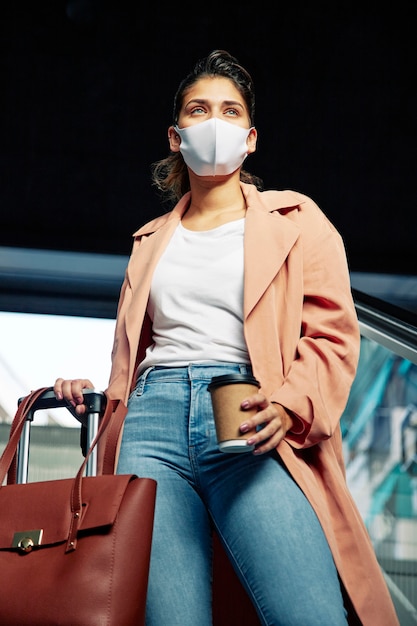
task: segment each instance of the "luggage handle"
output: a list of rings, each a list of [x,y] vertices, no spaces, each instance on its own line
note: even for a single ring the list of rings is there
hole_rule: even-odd
[[[27,482],[27,465],[30,425],[34,418],[34,414],[37,410],[58,407],[74,408],[65,400],[56,400],[52,387],[43,387],[18,400],[18,409],[11,427],[9,441],[0,459],[0,485],[7,473],[8,484]],[[88,442],[86,442],[85,461],[87,475],[95,475],[97,466],[97,453],[95,447],[91,447],[95,434],[98,430],[100,415],[106,414],[106,408],[109,403],[104,392],[88,389],[84,389],[83,394],[85,398],[87,410],[83,416],[76,415],[77,420],[88,425],[83,429],[87,431]],[[19,462],[20,468],[16,467]],[[76,411],[71,411],[74,415]]]
[[[30,427],[36,411],[41,410],[59,408],[67,408],[72,415],[81,423],[80,439],[80,443],[83,455],[86,456],[87,452],[91,445],[95,435],[98,429],[100,417],[104,412],[106,404],[106,397],[104,393],[93,389],[85,388],[83,391],[84,403],[86,408],[84,413],[80,415],[76,412],[74,407],[66,399],[58,400],[55,396],[53,389],[49,389],[36,399],[26,413],[26,421],[23,427],[22,434],[19,442],[17,458],[16,483],[26,483],[28,479],[28,467],[30,432]],[[87,460],[86,469],[86,475],[92,476],[96,475],[97,461],[97,451],[95,447]],[[22,397],[18,401],[18,407],[25,398],[26,397]]]
[[[45,392],[39,397],[29,409],[26,416],[26,420],[33,421],[34,417],[34,413],[38,410],[57,408],[67,408],[71,413],[79,422],[86,427],[88,426],[88,418],[91,413],[103,414],[106,404],[106,397],[103,392],[87,388],[82,391],[84,399],[84,403],[86,408],[84,414],[80,415],[75,411],[75,409],[66,399],[58,400],[55,395],[52,389]],[[26,398],[24,397],[18,399],[18,406]]]

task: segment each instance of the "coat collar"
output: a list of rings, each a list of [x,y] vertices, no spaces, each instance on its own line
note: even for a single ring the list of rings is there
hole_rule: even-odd
[[[255,186],[241,183],[242,191],[245,197],[247,206],[245,234],[244,316],[247,317],[275,277],[299,235],[299,228],[295,221],[284,216],[289,215],[294,216],[303,200],[302,195],[292,191],[271,191],[259,192]],[[141,285],[141,289],[149,289],[154,269],[162,253],[169,241],[175,229],[188,207],[191,193],[187,192],[181,199],[172,211],[156,218],[143,226],[134,233],[135,238],[141,239],[140,252],[138,257],[134,252],[127,272],[131,275],[131,284]]]
[[[278,191],[270,190],[261,192],[257,190],[255,186],[240,182],[242,192],[245,198],[248,210],[256,209],[267,214],[278,212],[285,214],[290,211],[297,209],[304,200],[302,195],[291,190]],[[149,235],[157,231],[171,221],[178,222],[182,217],[188,208],[191,196],[191,192],[187,192],[179,201],[171,211],[152,220],[141,227],[137,231],[133,233],[133,237],[140,237]]]

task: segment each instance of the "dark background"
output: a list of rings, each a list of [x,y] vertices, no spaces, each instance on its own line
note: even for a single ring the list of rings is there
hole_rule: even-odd
[[[225,48],[237,57],[253,74],[257,95],[258,152],[247,160],[245,167],[263,178],[266,187],[279,189],[292,188],[311,196],[336,225],[345,239],[351,270],[416,275],[417,190],[416,185],[416,2],[392,3],[385,7],[380,3],[274,3],[173,3],[166,5],[153,2],[144,7],[139,1],[59,0],[3,1],[0,9],[1,31],[1,122],[0,246],[8,246],[128,255],[131,249],[131,233],[145,221],[164,211],[150,182],[150,164],[168,154],[167,128],[171,122],[172,99],[178,84],[197,59],[215,48]]]

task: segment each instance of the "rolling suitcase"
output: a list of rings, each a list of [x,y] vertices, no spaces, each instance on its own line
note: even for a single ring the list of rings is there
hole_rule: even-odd
[[[124,404],[110,399],[100,392],[85,390],[86,418],[80,420],[85,455],[75,477],[34,482],[27,482],[31,423],[37,410],[65,405],[55,399],[52,388],[41,388],[20,399],[7,444],[0,458],[0,625],[8,626],[144,626],[145,610],[156,492],[156,481],[131,475],[97,472],[96,446],[101,439],[106,447],[112,425],[122,423],[125,412]],[[112,456],[114,450],[112,446],[108,455]]]

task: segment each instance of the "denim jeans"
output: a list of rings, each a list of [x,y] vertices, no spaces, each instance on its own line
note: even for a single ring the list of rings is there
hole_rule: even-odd
[[[347,622],[338,575],[327,541],[314,511],[275,453],[257,456],[250,453],[223,453],[218,450],[210,396],[207,387],[212,377],[232,372],[251,372],[250,365],[220,364],[193,364],[186,367],[151,367],[141,375],[129,400],[118,465],[118,473],[134,473],[157,480],[157,493],[146,618],[146,626],[212,626],[211,602],[212,528],[216,529],[234,568],[253,603],[263,625],[275,626],[346,626]]]

